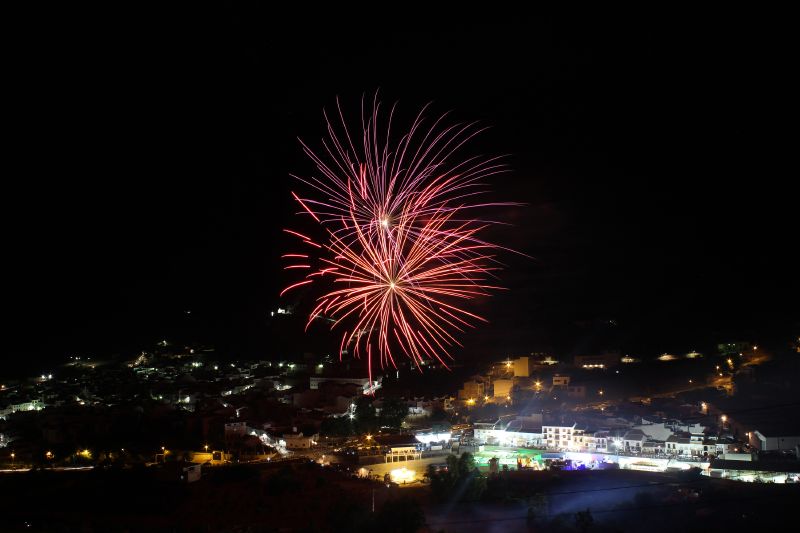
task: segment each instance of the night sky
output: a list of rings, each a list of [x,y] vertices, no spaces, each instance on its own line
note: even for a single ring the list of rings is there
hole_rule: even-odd
[[[443,24],[316,24],[266,13],[40,13],[15,20],[13,46],[6,50],[6,168],[3,199],[5,265],[10,268],[2,301],[8,314],[3,345],[7,373],[47,370],[45,365],[75,355],[129,354],[164,338],[212,342],[230,357],[277,357],[305,351],[334,352],[339,346],[322,334],[296,335],[296,324],[268,319],[277,305],[309,303],[276,297],[292,278],[282,274],[278,257],[288,245],[280,228],[299,224],[288,190],[296,187],[288,173],[309,174],[313,168],[300,151],[298,136],[316,146],[323,133],[322,111],[339,97],[355,122],[362,95],[379,92],[384,103],[400,101],[400,119],[408,120],[423,105],[492,127],[471,145],[471,153],[508,153],[512,173],[492,179],[492,199],[527,203],[497,214],[514,226],[492,233],[492,238],[535,259],[508,254],[502,280],[510,290],[474,306],[492,322],[465,337],[465,349],[455,354],[466,360],[517,355],[546,349],[569,355],[618,345],[626,353],[643,355],[706,349],[715,341],[749,339],[781,346],[798,326],[796,169],[790,164],[788,34],[747,15],[683,19],[530,20],[486,26]]]

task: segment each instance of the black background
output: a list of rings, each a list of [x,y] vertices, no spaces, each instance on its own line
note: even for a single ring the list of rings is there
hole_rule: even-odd
[[[323,334],[298,335],[299,325],[276,324],[268,315],[279,305],[308,303],[311,294],[280,301],[277,293],[290,282],[277,258],[288,246],[280,228],[297,225],[289,190],[297,186],[287,174],[312,172],[295,139],[299,136],[316,146],[323,133],[322,107],[332,108],[337,94],[355,124],[362,95],[379,92],[384,103],[400,101],[400,119],[409,120],[420,106],[432,100],[434,114],[452,110],[455,120],[478,120],[492,128],[472,144],[471,153],[508,153],[513,173],[492,179],[493,199],[526,202],[501,214],[513,227],[494,232],[491,238],[536,259],[507,255],[502,281],[510,290],[474,306],[492,322],[467,335],[459,359],[498,357],[544,349],[570,354],[616,346],[636,355],[707,348],[714,341],[745,339],[785,346],[798,319],[796,170],[789,164],[794,115],[788,35],[775,20],[745,14],[586,17],[582,19],[526,19],[509,13],[514,22],[466,26],[414,19],[414,24],[311,22],[299,17],[282,17],[266,9],[262,12],[45,12],[11,16],[5,65],[6,165],[3,189],[4,264],[10,267],[3,303],[9,316],[4,343],[6,373],[46,370],[45,365],[75,355],[129,354],[162,338],[214,342],[227,355],[276,357],[307,350],[336,351]]]

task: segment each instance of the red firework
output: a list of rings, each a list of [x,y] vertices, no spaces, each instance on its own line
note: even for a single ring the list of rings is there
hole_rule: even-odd
[[[323,282],[324,289],[307,323],[325,315],[333,321],[332,329],[347,323],[340,345],[340,359],[345,347],[352,346],[356,358],[365,355],[371,382],[374,355],[378,353],[381,369],[388,364],[396,367],[395,356],[400,353],[412,359],[418,368],[424,359],[434,359],[447,366],[445,359],[453,359],[448,350],[459,343],[454,334],[485,319],[464,309],[461,305],[498,287],[489,283],[499,266],[493,255],[499,247],[478,238],[481,231],[494,222],[473,218],[472,211],[492,204],[475,201],[485,192],[483,179],[508,170],[498,157],[457,159],[456,153],[481,130],[473,123],[444,126],[445,114],[424,128],[423,107],[408,131],[395,143],[391,142],[394,107],[390,110],[384,130],[378,127],[380,104],[374,100],[369,115],[362,104],[361,137],[356,145],[337,102],[340,132],[325,114],[328,136],[319,155],[301,141],[304,151],[314,162],[320,175],[308,178],[294,177],[311,188],[309,198],[292,194],[304,213],[325,229],[325,238],[319,241],[295,231],[283,230],[300,240],[306,251],[282,255],[289,263],[284,269],[309,271],[303,279],[288,286],[280,296],[297,287]]]

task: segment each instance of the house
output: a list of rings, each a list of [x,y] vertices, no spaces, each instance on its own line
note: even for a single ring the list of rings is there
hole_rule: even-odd
[[[659,454],[663,454],[665,450],[665,442],[656,440],[646,440],[642,445],[642,453],[654,455]]]
[[[513,363],[514,371],[514,377],[530,377],[530,369],[529,358],[526,356],[517,358]]]
[[[285,434],[283,436],[286,449],[309,449],[316,444],[319,437],[317,434],[309,436],[304,436],[302,432],[297,433]]]
[[[512,386],[513,388],[513,380],[509,379],[497,379],[493,381],[494,394],[494,398],[504,400],[510,397]]]
[[[636,429],[631,429],[625,433],[622,440],[623,450],[630,453],[642,453],[643,451],[644,444],[647,440],[647,436],[640,430]]]
[[[557,426],[549,425],[543,425],[542,430],[544,442],[547,448],[568,449],[572,443],[572,435],[576,425],[575,423],[568,425],[561,425]]]
[[[537,424],[524,418],[517,418],[509,423],[503,431],[498,437],[499,444],[505,446],[524,446],[531,447],[541,445],[543,437],[541,423]]]
[[[570,384],[567,388],[567,396],[570,398],[584,399],[586,396],[586,387],[583,385],[574,384]]]
[[[465,382],[462,388],[458,392],[458,399],[466,401],[472,399],[472,400],[481,399],[487,394],[486,389],[486,384],[482,381],[473,379]]]
[[[700,457],[712,456],[716,454],[716,443],[705,440],[702,434],[682,434],[669,437],[665,443],[664,452],[669,455]]]
[[[708,473],[710,477],[733,479],[740,481],[757,481],[779,483],[800,483],[800,461],[768,461],[762,460],[756,461],[721,459],[713,459],[709,466]]]
[[[597,355],[576,355],[574,358],[574,366],[578,368],[589,369],[604,369],[618,365],[621,359],[621,355],[617,352],[607,352]]]
[[[775,430],[756,430],[748,433],[749,444],[760,451],[779,451],[794,450],[800,443],[800,432],[783,432]]]

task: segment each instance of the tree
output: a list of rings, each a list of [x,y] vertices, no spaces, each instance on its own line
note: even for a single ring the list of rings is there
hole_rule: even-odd
[[[442,407],[438,406],[434,406],[429,417],[432,422],[438,422],[447,421],[450,419],[450,415]]]
[[[325,435],[334,436],[351,436],[354,432],[353,424],[348,416],[343,416],[341,417],[330,417],[323,419],[320,429],[320,432]]]
[[[357,400],[354,415],[354,429],[359,433],[372,432],[379,428],[378,418],[371,399],[367,397],[363,396]]]
[[[407,404],[402,400],[395,398],[388,398],[384,399],[380,414],[379,421],[380,425],[396,429],[400,428],[409,411]]]
[[[465,453],[458,457],[452,454],[447,457],[447,471],[437,471],[431,464],[428,471],[428,476],[431,481],[431,490],[435,498],[442,500],[467,501],[479,499],[487,488],[486,479],[476,467],[473,454]]]

